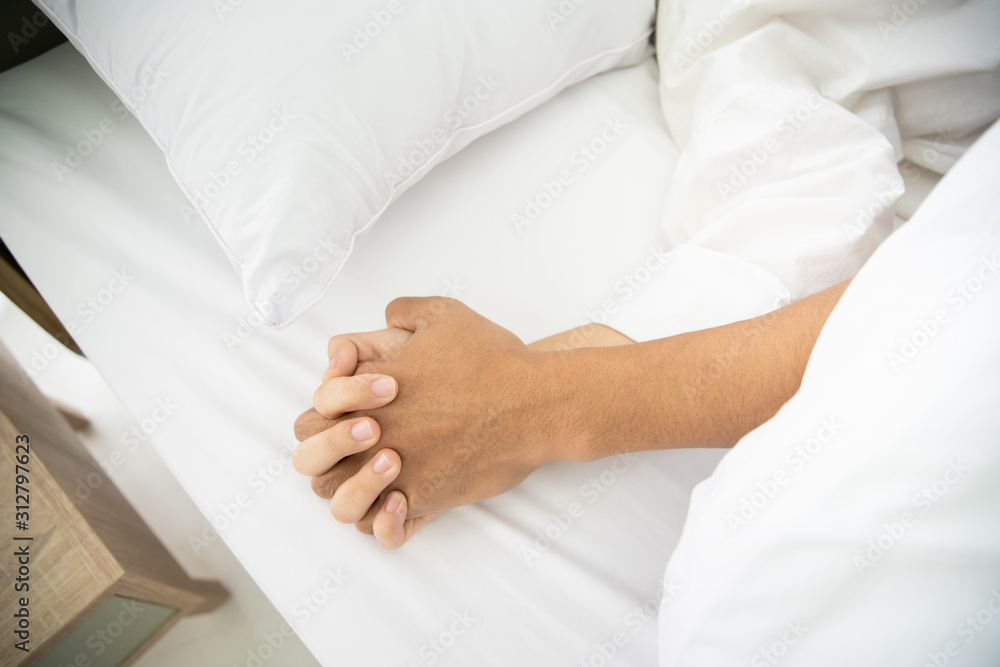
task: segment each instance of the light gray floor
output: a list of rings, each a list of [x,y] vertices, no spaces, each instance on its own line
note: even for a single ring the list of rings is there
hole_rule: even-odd
[[[200,535],[206,526],[203,516],[153,448],[144,443],[112,470],[109,476],[191,577],[216,579],[227,587],[232,597],[214,613],[183,619],[135,664],[140,667],[176,666],[305,667],[318,664],[297,637],[286,638],[280,634],[283,619],[222,541],[216,540],[196,553],[189,538]],[[32,370],[33,380],[42,392],[83,412],[91,421],[91,427],[79,435],[96,461],[108,461],[111,452],[122,447],[119,440],[135,423],[91,363],[66,350],[0,294],[0,338],[23,367]]]

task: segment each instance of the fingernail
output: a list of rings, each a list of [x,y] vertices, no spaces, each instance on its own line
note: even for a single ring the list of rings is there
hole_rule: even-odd
[[[350,430],[351,435],[356,441],[361,442],[371,439],[374,435],[370,422],[368,420],[364,420],[357,423]]]
[[[399,508],[400,504],[400,497],[395,494],[391,494],[388,498],[385,505],[385,511],[390,514],[395,512]]]
[[[374,395],[378,397],[388,397],[392,396],[395,390],[395,383],[391,378],[385,377],[380,377],[372,382],[371,389]]]
[[[376,474],[382,474],[388,471],[392,465],[388,458],[384,454],[380,454],[375,461],[372,468]]]
[[[335,356],[330,359],[327,367],[325,371],[324,375],[328,374],[332,372],[336,369],[337,363],[337,357]]]

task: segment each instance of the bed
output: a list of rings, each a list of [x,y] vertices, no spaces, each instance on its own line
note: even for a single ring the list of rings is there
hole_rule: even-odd
[[[458,155],[414,190],[374,228],[324,304],[287,331],[276,333],[253,318],[224,255],[200,220],[186,221],[180,209],[185,200],[167,175],[161,157],[131,117],[119,118],[101,150],[79,168],[70,187],[83,197],[103,200],[91,209],[75,198],[27,193],[45,141],[27,134],[5,154],[20,163],[3,174],[5,193],[23,192],[26,211],[4,210],[4,237],[33,280],[140,423],[166,402],[176,407],[149,435],[160,453],[206,515],[206,530],[189,541],[195,552],[221,535],[322,664],[423,664],[439,655],[438,664],[515,664],[528,654],[539,664],[590,658],[600,638],[627,631],[630,642],[618,651],[621,665],[655,662],[655,616],[663,564],[679,534],[690,490],[713,470],[721,451],[678,451],[578,466],[552,465],[503,498],[461,509],[427,526],[426,536],[399,553],[385,553],[369,538],[336,523],[291,465],[292,423],[310,401],[324,363],[326,339],[335,331],[378,329],[386,302],[400,294],[456,296],[529,340],[580,325],[614,293],[614,285],[664,243],[659,229],[660,191],[673,166],[673,149],[659,114],[653,61],[635,67],[594,78]],[[56,141],[108,116],[115,98],[68,44],[32,62],[19,85],[30,86],[34,119],[46,108],[54,113],[44,132]],[[536,226],[519,235],[509,219],[552,168],[596,135],[610,117],[620,119],[627,129],[582,181],[567,192]],[[87,299],[101,299],[102,290],[118,290],[97,316],[88,316]],[[375,641],[383,627],[394,627],[394,641]],[[582,517],[565,517],[573,504],[587,508]],[[69,88],[79,93],[69,105],[59,101]],[[541,136],[555,148],[537,153]],[[614,218],[615,234],[600,223]],[[39,200],[56,207],[41,213]]]
[[[274,330],[235,273],[227,256],[168,170],[156,143],[71,45],[63,45],[0,78],[0,233],[39,290],[148,436],[134,446],[154,446],[205,515],[204,530],[188,540],[195,553],[216,539],[223,539],[323,665],[652,665],[665,644],[656,618],[685,619],[684,609],[670,614],[671,599],[690,606],[691,586],[674,588],[664,569],[682,535],[695,541],[699,528],[685,527],[692,490],[716,471],[725,451],[693,449],[641,453],[586,464],[552,463],[505,495],[439,516],[399,553],[384,553],[371,538],[336,523],[291,465],[292,421],[310,402],[325,361],[325,342],[331,334],[381,328],[385,303],[402,294],[454,296],[528,341],[593,321],[616,323],[634,335],[679,333],[758,315],[800,296],[740,259],[721,262],[719,244],[695,244],[667,265],[649,262],[691,239],[665,233],[662,220],[672,184],[685,183],[684,163],[661,110],[659,72],[649,52],[636,64],[589,77],[440,163],[390,205],[357,245],[324,296],[281,331]],[[733,648],[720,636],[733,616],[713,616],[708,605],[677,636],[711,635],[699,652],[675,654],[678,664],[725,664]],[[51,164],[95,128],[102,129],[92,151],[60,179]],[[680,580],[698,582],[689,556],[714,543],[705,538],[674,564]],[[773,640],[766,629],[746,629],[732,634],[766,650]],[[1000,644],[995,625],[968,651],[984,657]],[[660,321],[637,323],[635,312],[659,299]],[[988,565],[995,543],[979,550],[980,578],[998,575]],[[731,584],[745,587],[755,575],[744,571]],[[725,474],[739,476],[728,456]],[[996,435],[992,422],[977,433]],[[857,272],[852,259],[838,270]],[[882,236],[872,235],[869,255]]]

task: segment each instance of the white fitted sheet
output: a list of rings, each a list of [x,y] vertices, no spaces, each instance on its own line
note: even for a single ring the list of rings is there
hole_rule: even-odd
[[[325,363],[325,340],[335,333],[380,328],[385,304],[396,296],[450,292],[528,341],[582,324],[593,314],[626,301],[625,275],[641,287],[645,260],[665,243],[659,222],[676,154],[660,116],[654,62],[600,76],[574,87],[520,120],[476,142],[405,194],[366,237],[325,300],[283,333],[252,325],[237,277],[209,232],[185,204],[152,141],[68,44],[0,77],[0,233],[28,274],[138,422],[156,426],[148,445],[155,448],[209,519],[225,526],[222,537],[323,665],[577,665],[619,641],[617,665],[656,664],[655,616],[664,566],[680,534],[692,487],[710,474],[722,455],[717,449],[658,452],[582,465],[557,463],[543,468],[506,495],[440,516],[400,552],[384,552],[369,538],[336,523],[289,463],[292,421],[308,405]],[[564,169],[571,181],[532,224],[519,232],[511,220]],[[51,163],[66,160],[67,146],[99,136],[100,144],[60,181]],[[610,127],[619,127],[592,162],[579,151]],[[530,560],[526,555],[546,530],[559,537]],[[159,403],[176,406],[161,424],[151,420]],[[567,529],[558,527],[572,508],[577,515]]]

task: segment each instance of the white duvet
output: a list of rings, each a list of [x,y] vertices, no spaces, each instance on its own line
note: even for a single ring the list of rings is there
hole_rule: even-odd
[[[661,2],[657,37],[664,116],[682,152],[665,207],[664,226],[673,243],[672,262],[701,267],[703,279],[694,289],[659,283],[613,322],[630,334],[649,339],[676,331],[670,308],[695,289],[706,297],[690,309],[725,299],[734,290],[756,293],[758,309],[795,299],[853,276],[864,265],[820,335],[800,391],[773,419],[744,438],[695,491],[682,538],[667,567],[660,617],[660,665],[996,665],[1000,655],[1000,331],[1000,126],[983,132],[1000,114],[1000,4],[993,2],[740,2]],[[900,232],[887,240],[903,185],[897,161],[917,179],[954,168]],[[741,264],[745,280],[739,287],[712,279],[716,270]]]
[[[1000,133],[996,125],[961,160],[912,219],[881,246],[851,284],[825,326],[813,352],[800,390],[774,418],[744,438],[724,459],[713,475],[695,490],[682,538],[668,565],[665,579],[677,592],[660,609],[660,665],[673,667],[691,665],[928,665],[996,666],[1000,655],[1000,361]]]
[[[657,23],[657,58],[660,65],[660,98],[667,124],[682,153],[668,191],[662,226],[682,263],[701,265],[700,275],[681,288],[665,273],[656,277],[655,287],[615,318],[614,325],[636,338],[649,339],[676,332],[672,316],[679,302],[706,303],[724,302],[733,285],[720,285],[714,277],[725,271],[742,270],[741,292],[758,295],[744,299],[750,316],[807,295],[853,276],[893,227],[895,208],[905,189],[898,161],[914,181],[933,179],[916,166],[942,174],[1000,112],[1000,3],[990,0],[954,2],[717,0],[660,2]],[[722,324],[706,314],[705,325]]]

